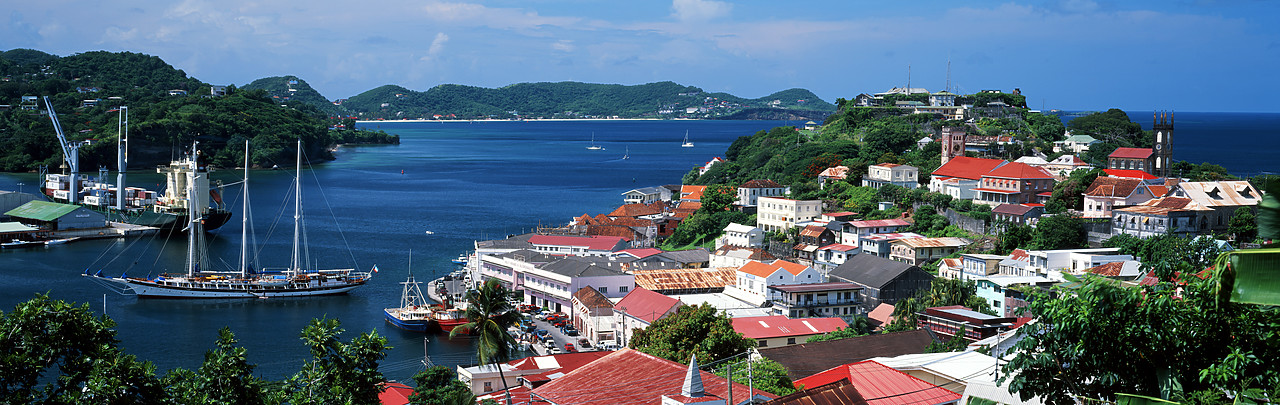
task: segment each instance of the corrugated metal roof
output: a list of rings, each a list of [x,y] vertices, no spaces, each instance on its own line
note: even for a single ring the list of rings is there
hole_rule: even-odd
[[[839,318],[802,318],[792,319],[780,315],[752,317],[740,317],[731,319],[734,330],[749,338],[756,339],[811,335],[834,332],[848,326],[847,322]]]
[[[968,239],[953,237],[942,237],[938,238],[926,238],[900,239],[892,243],[901,243],[915,248],[934,247],[959,247],[964,246],[970,243]]]
[[[5,222],[0,224],[0,233],[26,232],[35,231],[39,229],[34,227],[15,222]]]
[[[858,390],[867,400],[867,404],[878,405],[882,404],[911,405],[935,405],[959,400],[960,394],[947,390],[873,361],[865,361],[841,366],[794,382],[796,386],[814,386],[827,384],[840,379],[849,379]]]
[[[812,388],[807,388],[765,403],[764,405],[867,405],[866,401],[851,383],[843,379],[836,382]]]
[[[626,295],[623,299],[614,305],[615,310],[623,310],[628,314],[644,321],[651,323],[664,316],[681,302],[677,299],[669,297],[644,288],[637,287]]]
[[[731,267],[704,269],[673,269],[633,271],[636,285],[649,290],[658,291],[715,288],[722,288],[736,283],[736,269]]]
[[[13,217],[37,220],[40,221],[53,221],[81,207],[73,205],[34,200],[26,203],[7,212],[6,215]]]
[[[663,395],[679,395],[688,369],[686,365],[660,358],[630,349],[621,349],[601,358],[533,390],[532,394],[539,402],[546,401],[559,404],[621,404],[658,403]],[[733,382],[733,398],[728,398],[728,381],[710,372],[699,371],[707,396],[724,399],[732,405],[748,401],[749,390],[747,386]],[[770,400],[776,396],[757,389],[756,395]]]

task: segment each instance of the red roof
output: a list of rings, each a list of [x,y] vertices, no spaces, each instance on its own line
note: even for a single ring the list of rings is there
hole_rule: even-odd
[[[394,382],[382,383],[384,389],[378,396],[380,405],[404,405],[410,403],[409,396],[413,395],[413,388],[407,386],[403,384]]]
[[[927,382],[876,362],[868,360],[860,362],[839,366],[806,378],[799,379],[793,383],[798,387],[802,386],[811,387],[823,385],[847,378],[870,405],[890,404],[901,405],[931,405],[957,401],[961,398],[960,394]]]
[[[932,173],[934,176],[955,177],[973,180],[977,180],[1006,162],[1004,160],[963,157],[956,157],[951,159]]]
[[[524,379],[531,382],[541,382],[550,381],[558,377],[551,377],[557,374],[566,374],[582,367],[611,353],[606,351],[567,353],[545,356],[535,356],[509,362],[507,364],[512,366],[517,370],[545,370],[538,374],[524,375]]]
[[[657,214],[661,213],[661,209],[651,205],[636,203],[632,204],[626,204],[619,207],[609,214],[610,217],[637,217]]]
[[[829,244],[818,249],[821,250],[830,250],[844,252],[846,252],[857,249],[859,248],[856,246],[851,246],[843,244]]]
[[[534,235],[529,238],[529,242],[534,245],[571,246],[578,246],[585,247],[591,250],[598,250],[613,251],[624,239],[620,237],[612,236],[567,236],[545,235]]]
[[[776,260],[768,264],[754,260],[745,264],[738,269],[739,271],[758,276],[758,277],[767,278],[779,270],[783,270],[793,275],[798,275],[809,267],[801,264],[794,263],[783,260]]]
[[[848,326],[848,323],[839,318],[800,318],[792,319],[779,315],[772,316],[746,317],[731,318],[734,330],[749,338],[756,339],[811,335],[834,332]]]
[[[1144,180],[1148,180],[1157,179],[1158,177],[1141,170],[1125,169],[1104,169],[1104,171],[1108,176],[1126,178],[1136,178]]]
[[[620,301],[614,305],[615,310],[619,310],[646,322],[651,323],[661,318],[680,304],[678,299],[666,296],[637,286]]]
[[[1026,250],[1020,249],[1016,249],[1011,252],[1009,259],[1020,261],[1029,261],[1029,254]]]
[[[662,250],[654,248],[640,248],[638,249],[628,249],[616,252],[616,254],[628,254],[634,256],[638,258],[643,258],[651,256],[657,254],[662,253]]]
[[[742,184],[742,185],[737,188],[783,188],[783,186],[774,181],[766,179],[755,179]]]
[[[1118,148],[1110,154],[1108,158],[1147,159],[1153,154],[1153,150],[1149,148]]]
[[[974,188],[973,191],[980,192],[988,192],[1006,194],[1019,194],[1021,191],[1011,190],[996,189],[988,188]]]
[[[681,194],[680,199],[695,200],[700,200],[701,196],[705,190],[706,186],[687,185],[681,185]]]
[[[547,402],[561,404],[616,404],[659,403],[663,395],[679,396],[689,366],[630,349],[623,349],[614,352],[535,389],[531,393]],[[749,390],[747,386],[734,383],[732,398],[728,398],[728,380],[707,371],[699,371],[706,395],[722,399],[729,399],[727,403],[734,404],[748,401]],[[757,389],[754,393],[771,399],[775,396]]]
[[[909,226],[910,224],[906,220],[899,218],[892,219],[875,220],[853,221],[849,222],[850,225],[856,228],[885,227],[896,226]]]
[[[985,175],[991,177],[996,177],[1014,179],[1052,179],[1053,175],[1045,169],[1018,162],[1012,162],[996,168]]]

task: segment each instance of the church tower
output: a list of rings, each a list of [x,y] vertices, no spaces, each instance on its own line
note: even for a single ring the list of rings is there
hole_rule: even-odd
[[[1154,169],[1152,174],[1161,177],[1168,177],[1173,174],[1171,169],[1172,159],[1172,138],[1174,127],[1174,117],[1172,113],[1160,112],[1153,113],[1153,131],[1155,132],[1154,155]]]
[[[955,157],[960,157],[964,156],[966,139],[967,134],[962,128],[944,127],[941,134],[942,149],[941,154],[941,164],[944,165],[950,160]]]

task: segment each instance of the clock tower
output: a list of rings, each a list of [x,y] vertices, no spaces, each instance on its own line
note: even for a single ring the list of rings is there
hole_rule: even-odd
[[[951,158],[964,156],[967,133],[962,128],[944,127],[941,134],[942,149],[941,154],[941,164],[945,165]]]
[[[1155,134],[1154,151],[1154,169],[1152,174],[1161,177],[1168,177],[1172,175],[1171,165],[1172,163],[1172,138],[1174,127],[1174,118],[1173,113],[1165,112],[1157,112],[1153,114],[1153,130]]]

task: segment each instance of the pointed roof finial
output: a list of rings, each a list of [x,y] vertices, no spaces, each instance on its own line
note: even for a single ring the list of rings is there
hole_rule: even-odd
[[[704,397],[705,393],[698,365],[696,361],[696,354],[691,357],[682,388],[681,395],[690,398]]]

